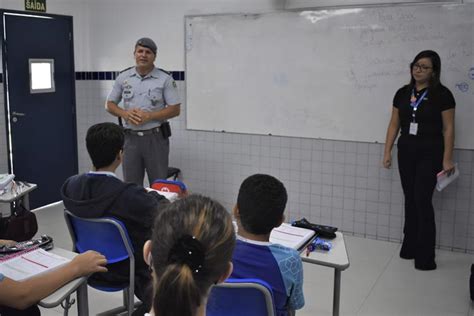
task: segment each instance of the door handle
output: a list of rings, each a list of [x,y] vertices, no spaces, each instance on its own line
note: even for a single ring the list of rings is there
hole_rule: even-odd
[[[12,112],[12,115],[15,116],[26,116],[26,114],[25,113],[15,112],[16,111]]]

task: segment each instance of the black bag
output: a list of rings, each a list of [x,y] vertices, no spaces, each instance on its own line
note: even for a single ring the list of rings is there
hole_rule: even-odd
[[[38,230],[38,226],[37,221],[35,214],[26,209],[19,201],[16,201],[11,216],[6,218],[2,218],[2,222],[0,226],[0,235],[2,239],[7,239],[17,241],[17,242],[29,240],[36,234]]]

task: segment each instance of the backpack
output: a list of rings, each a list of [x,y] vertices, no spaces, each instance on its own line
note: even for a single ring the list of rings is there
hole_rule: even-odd
[[[172,192],[176,193],[180,196],[186,193],[187,189],[185,184],[183,182],[175,180],[165,180],[159,179],[157,180],[156,180],[152,183],[151,188],[155,190],[167,192]]]

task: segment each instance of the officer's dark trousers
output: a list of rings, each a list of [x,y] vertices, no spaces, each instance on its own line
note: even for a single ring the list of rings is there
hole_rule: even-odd
[[[169,159],[169,138],[164,138],[161,131],[157,134],[147,134],[142,136],[131,134],[126,132],[124,147],[123,165],[124,182],[132,182],[143,187],[143,182],[145,169],[147,173],[150,186],[157,179],[166,179]]]
[[[400,176],[405,199],[405,208],[404,237],[400,256],[407,259],[415,258],[415,267],[420,268],[426,267],[434,264],[436,231],[435,225],[434,212],[432,201],[433,192],[436,184],[436,176],[438,172],[442,170],[442,165],[444,146],[442,137],[432,138],[423,138],[416,136],[402,135],[398,141],[398,160]]]

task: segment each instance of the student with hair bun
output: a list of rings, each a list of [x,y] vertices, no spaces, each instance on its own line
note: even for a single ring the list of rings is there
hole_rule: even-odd
[[[235,244],[235,234],[230,214],[218,203],[209,198],[197,195],[191,195],[169,205],[155,220],[152,239],[146,242],[144,248],[144,258],[151,268],[154,282],[152,309],[148,315],[161,316],[203,316],[206,312],[207,296],[212,285],[223,282],[232,272],[231,258]]]

